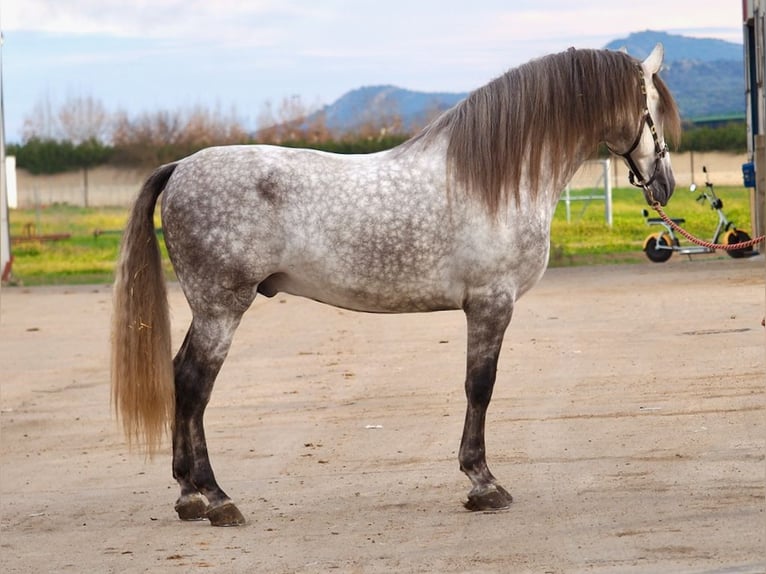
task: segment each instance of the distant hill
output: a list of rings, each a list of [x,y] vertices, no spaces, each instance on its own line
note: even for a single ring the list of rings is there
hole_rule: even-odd
[[[398,120],[402,122],[402,128],[409,132],[416,128],[424,125],[437,114],[453,106],[467,95],[463,93],[441,93],[419,92],[404,89],[389,85],[363,87],[348,92],[333,103],[322,110],[327,126],[332,130],[347,131],[366,124],[381,125],[381,119],[391,121]]]
[[[684,119],[698,119],[703,117],[740,115],[744,118],[746,108],[743,45],[716,39],[692,38],[660,32],[645,31],[631,34],[626,38],[615,40],[606,45],[606,49],[618,49],[625,47],[632,56],[644,59],[658,42],[663,43],[665,50],[665,65],[661,74],[676,99]]]
[[[716,39],[694,38],[654,31],[641,31],[608,43],[604,48],[613,49],[626,48],[631,55],[644,59],[658,42],[664,43],[665,51],[665,65],[661,74],[676,98],[683,118],[688,120],[712,116],[745,116],[743,45]],[[389,85],[363,87],[350,91],[314,115],[323,114],[327,127],[338,132],[353,131],[364,125],[383,125],[399,121],[403,130],[410,132],[423,124],[437,113],[453,106],[467,95],[466,93],[445,93],[417,92]]]
[[[657,43],[662,43],[666,52],[667,61],[681,61],[685,60],[706,62],[717,61],[743,61],[743,45],[716,39],[687,37],[663,32],[646,30],[642,32],[632,33],[626,38],[617,39],[608,43],[604,48],[612,50],[618,50],[624,47],[633,56],[640,59],[646,58]]]

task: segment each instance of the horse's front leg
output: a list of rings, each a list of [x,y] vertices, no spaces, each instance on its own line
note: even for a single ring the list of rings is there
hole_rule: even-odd
[[[464,505],[468,510],[487,510],[508,508],[513,498],[503,487],[499,485],[487,466],[485,448],[485,428],[486,412],[490,402],[496,376],[497,364],[505,331],[510,321],[513,307],[513,297],[509,293],[495,293],[481,298],[468,300],[464,306],[467,322],[467,369],[465,385],[467,409],[459,453],[460,468],[468,476],[473,486]]]

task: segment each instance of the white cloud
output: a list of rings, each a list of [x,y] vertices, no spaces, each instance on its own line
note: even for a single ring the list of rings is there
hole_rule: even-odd
[[[581,46],[589,38],[610,40],[634,32],[649,29],[719,38],[741,42],[741,25],[739,7],[725,4],[714,5],[708,4],[701,10],[698,0],[645,0],[640,3],[592,0],[577,2],[561,2],[557,5],[534,3],[523,9],[513,6],[493,15],[493,21],[486,33],[492,37],[510,37],[515,42],[523,43],[528,42],[541,43],[571,39],[574,45]]]
[[[250,0],[246,2],[235,0],[129,0],[66,0],[6,0],[2,7],[3,27],[8,30],[38,31],[69,35],[89,35],[144,38],[171,38],[206,39],[225,31],[228,37],[238,37],[274,36],[267,32],[268,27],[276,28],[274,20],[309,17],[317,11],[307,3],[306,9],[296,9],[295,5],[283,0]]]
[[[462,0],[0,0],[0,27],[8,32],[5,51],[7,115],[11,132],[17,119],[40,92],[85,91],[104,98],[107,105],[143,107],[172,106],[192,98],[237,102],[244,109],[252,109],[265,100],[278,101],[290,93],[328,103],[346,91],[362,85],[390,83],[417,90],[440,91],[469,91],[510,68],[538,56],[572,47],[596,47],[633,32],[651,29],[741,42],[741,9],[737,2],[713,2],[701,7],[698,0],[545,0],[481,0],[473,3]],[[43,32],[49,35],[21,34],[17,32]]]
[[[642,29],[710,31],[717,37],[724,36],[730,39],[741,29],[741,13],[739,6],[726,2],[708,3],[702,10],[698,0],[643,0],[639,3],[613,0],[552,0],[544,3],[537,0],[485,0],[480,3],[466,3],[460,0],[387,0],[358,0],[354,3],[341,0],[60,0],[0,0],[2,4],[2,27],[7,30],[32,30],[75,35],[111,35],[120,37],[210,39],[261,44],[320,42],[331,45],[377,39],[411,44],[420,41],[450,43],[471,41],[479,44],[500,41],[507,44],[550,39],[589,36],[610,37]]]

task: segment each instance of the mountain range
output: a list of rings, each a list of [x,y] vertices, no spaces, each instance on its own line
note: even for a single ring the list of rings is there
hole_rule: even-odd
[[[745,103],[744,57],[742,45],[717,39],[694,38],[655,31],[642,31],[609,42],[604,48],[614,50],[624,48],[636,58],[644,59],[659,41],[665,47],[665,63],[661,74],[676,99],[683,119],[689,121],[713,117],[745,117]],[[390,85],[364,86],[348,92],[333,103],[322,108],[314,116],[323,116],[326,127],[337,132],[353,131],[364,125],[380,125],[396,117],[404,131],[411,131],[424,124],[437,113],[453,106],[465,97],[468,93],[446,93],[418,92]]]

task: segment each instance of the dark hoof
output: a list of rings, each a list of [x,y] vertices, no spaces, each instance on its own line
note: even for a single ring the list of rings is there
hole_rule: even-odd
[[[497,484],[490,484],[479,489],[475,488],[468,494],[468,499],[464,504],[465,508],[471,511],[481,511],[500,510],[509,508],[513,500],[512,496],[501,486]]]
[[[181,520],[190,521],[203,520],[207,518],[208,505],[203,496],[198,494],[185,497],[179,498],[174,508]]]
[[[237,508],[232,502],[228,502],[215,508],[209,507],[205,516],[209,519],[212,526],[237,526],[244,525],[246,522],[243,516]]]

